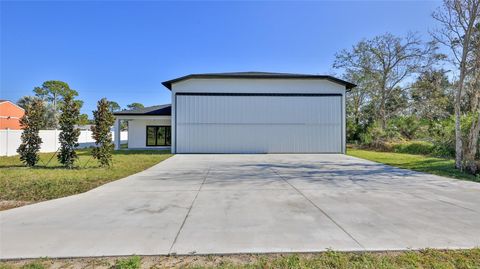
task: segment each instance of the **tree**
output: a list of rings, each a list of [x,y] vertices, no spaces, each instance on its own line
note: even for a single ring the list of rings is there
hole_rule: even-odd
[[[442,44],[450,50],[451,54],[450,60],[456,67],[458,71],[458,80],[455,84],[456,88],[454,104],[455,116],[455,166],[459,169],[463,169],[463,146],[461,124],[462,109],[461,107],[464,94],[466,78],[469,72],[468,62],[473,56],[475,45],[473,39],[476,25],[480,19],[480,0],[444,0],[442,7],[432,14],[433,18],[439,22],[442,28],[432,33],[433,38],[438,42]]]
[[[368,94],[371,102],[374,106],[375,117],[380,123],[380,128],[385,129],[387,120],[392,114],[396,114],[396,111],[389,111],[387,105],[393,99],[404,94],[399,94],[398,90],[407,91],[409,87],[401,87],[403,83],[413,75],[420,72],[424,67],[428,66],[433,59],[434,53],[436,48],[434,43],[424,44],[415,34],[409,34],[403,38],[387,33],[368,40],[362,40],[350,50],[343,50],[337,54],[333,67],[339,69],[344,69],[346,73],[353,74],[361,81],[368,82],[368,86],[365,90]]]
[[[111,111],[114,112],[119,111],[121,108],[119,104],[117,102],[113,101],[109,101],[109,106]]]
[[[36,99],[31,102],[27,104],[25,108],[25,112],[24,116],[20,119],[20,123],[22,127],[23,131],[21,137],[22,142],[17,150],[20,156],[20,160],[26,165],[31,167],[35,165],[39,160],[38,152],[40,148],[42,141],[41,137],[39,136],[39,132],[41,125],[45,109],[43,102],[39,99]]]
[[[412,101],[412,113],[416,115],[418,118],[427,120],[430,122],[445,119],[453,114],[453,101],[451,91],[452,86],[446,75],[446,71],[440,69],[440,70],[429,69],[420,74],[416,80],[411,86],[410,97]]]
[[[347,140],[350,142],[357,142],[361,140],[361,136],[373,121],[368,104],[369,104],[369,97],[367,93],[369,88],[369,81],[365,80],[365,77],[360,76],[360,74],[351,72],[348,72],[343,75],[344,79],[348,81],[356,81],[357,86],[349,91],[346,95],[346,103],[347,129]]]
[[[464,156],[465,156],[464,165],[467,171],[475,175],[478,171],[478,166],[475,159],[478,149],[480,126],[480,22],[477,22],[472,40],[473,46],[473,57],[468,60],[468,68],[470,71],[466,80],[466,91],[470,98],[470,113],[472,116],[472,120],[467,139]]]
[[[75,149],[78,145],[78,138],[80,134],[80,130],[74,126],[78,121],[80,112],[79,103],[74,100],[72,95],[68,94],[63,98],[62,106],[60,107],[61,113],[59,120],[60,128],[61,132],[59,136],[60,147],[60,151],[57,157],[58,161],[66,167],[68,168],[72,168],[75,160],[78,159]]]
[[[18,100],[16,104],[24,109],[26,109],[27,106],[37,99],[38,99],[38,97],[32,96],[23,96]]]
[[[88,115],[86,114],[80,114],[78,118],[78,120],[77,124],[80,125],[86,125],[90,124],[90,120],[88,119]]]
[[[59,111],[61,104],[63,98],[68,95],[72,95],[74,97],[79,95],[75,90],[71,89],[67,83],[60,81],[45,81],[41,87],[35,87],[34,89],[35,95],[51,105],[50,109],[52,112],[52,116],[53,127],[56,128],[58,127],[58,117]]]
[[[112,153],[114,146],[112,142],[112,138],[111,134],[110,129],[113,124],[115,119],[110,109],[110,102],[105,98],[104,98],[97,102],[97,110],[93,112],[94,120],[94,124],[91,128],[92,132],[92,136],[95,141],[96,147],[92,150],[93,157],[99,161],[102,167],[110,166],[112,162]]]
[[[140,103],[135,102],[133,103],[132,103],[128,105],[127,104],[127,108],[133,110],[133,109],[137,109],[144,108],[144,105]]]

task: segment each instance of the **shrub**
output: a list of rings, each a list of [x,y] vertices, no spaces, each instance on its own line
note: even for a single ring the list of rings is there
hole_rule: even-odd
[[[112,153],[114,146],[112,142],[112,136],[111,138],[110,128],[113,124],[115,119],[110,109],[110,102],[106,98],[102,98],[97,104],[97,110],[93,111],[94,119],[94,124],[91,129],[92,131],[92,137],[94,138],[96,147],[92,150],[92,154],[94,158],[98,160],[102,166],[110,166],[112,162]]]
[[[388,126],[387,128],[398,133],[400,136],[408,140],[412,140],[412,139],[416,138],[417,133],[420,128],[420,121],[414,116],[400,116],[394,118],[388,122]]]
[[[60,152],[57,157],[59,162],[68,168],[72,168],[75,160],[78,159],[75,149],[78,145],[78,138],[80,134],[80,130],[74,126],[78,120],[80,112],[80,108],[78,104],[73,99],[73,95],[68,95],[64,97],[64,101],[61,107],[61,115],[59,120],[61,132],[59,136],[60,148]]]
[[[402,138],[396,129],[389,126],[388,128],[384,129],[381,128],[378,121],[367,128],[366,132],[361,134],[361,141],[363,145],[377,150],[386,151],[391,151],[391,147],[388,142],[400,140]]]
[[[433,153],[435,148],[434,144],[424,141],[410,141],[412,142],[408,142],[396,143],[392,144],[392,151],[398,153],[416,154],[423,155],[429,155]]]
[[[430,123],[429,133],[430,135],[430,141],[434,144],[434,148],[432,154],[432,155],[440,157],[451,157],[455,156],[455,133],[454,120],[453,116],[449,118],[441,121],[435,121]]]
[[[20,268],[24,269],[44,269],[46,268],[43,264],[36,261],[34,262],[33,262],[26,264]]]
[[[141,258],[138,256],[133,256],[126,259],[116,261],[115,268],[120,269],[137,269],[141,267]]]
[[[26,106],[24,116],[20,119],[20,123],[23,130],[21,137],[22,142],[17,150],[20,156],[20,160],[26,165],[31,167],[35,165],[39,160],[38,152],[39,152],[42,141],[41,137],[39,135],[39,131],[42,124],[42,120],[45,112],[45,108],[43,103],[40,99],[36,99],[32,102]]]

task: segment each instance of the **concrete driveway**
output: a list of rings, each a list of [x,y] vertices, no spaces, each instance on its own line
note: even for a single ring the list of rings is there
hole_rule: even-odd
[[[414,248],[468,248],[480,245],[480,184],[450,179],[398,169],[343,155],[177,155],[150,169],[83,194],[36,204],[6,211],[0,212],[0,258],[96,256],[113,255],[186,254],[270,252],[299,252],[322,251],[328,248],[339,250],[394,250]]]

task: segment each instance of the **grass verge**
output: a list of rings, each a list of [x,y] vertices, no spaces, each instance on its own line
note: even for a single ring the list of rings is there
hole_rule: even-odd
[[[113,155],[113,166],[109,168],[103,168],[91,157],[89,149],[78,151],[79,159],[76,163],[77,167],[73,169],[64,169],[57,161],[56,156],[52,153],[44,153],[40,154],[40,161],[37,167],[30,168],[24,167],[17,156],[7,157],[0,157],[0,202],[8,205],[5,207],[13,207],[24,204],[63,197],[84,192],[106,183],[144,170],[170,157],[170,153],[166,151],[144,150],[127,150],[115,151]]]
[[[268,254],[256,255],[252,254],[193,256],[132,256],[128,257],[59,259],[19,260],[0,263],[0,268],[4,269],[25,268],[119,268],[123,269],[150,268],[237,268],[241,269],[254,268],[260,268],[264,269],[271,268],[312,268],[347,269],[374,268],[378,269],[411,268],[422,268],[427,269],[440,268],[444,269],[463,268],[480,268],[480,248],[467,250],[436,250],[430,249],[419,251],[368,253],[350,253],[329,251],[315,254]]]
[[[347,151],[347,155],[382,163],[401,168],[448,177],[476,182],[480,182],[480,179],[473,175],[462,172],[454,167],[454,159],[448,159],[425,156],[426,155],[417,155],[401,153],[385,152],[380,152],[368,150],[348,148]]]

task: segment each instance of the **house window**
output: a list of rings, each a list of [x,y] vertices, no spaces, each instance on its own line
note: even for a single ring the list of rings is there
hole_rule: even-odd
[[[170,146],[171,144],[171,127],[169,126],[147,126],[146,129],[146,146]]]

